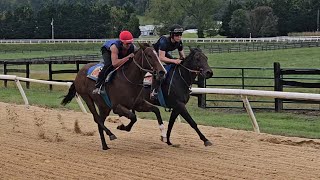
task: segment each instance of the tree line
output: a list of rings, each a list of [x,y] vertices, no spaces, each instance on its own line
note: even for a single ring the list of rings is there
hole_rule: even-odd
[[[262,37],[286,35],[290,32],[312,32],[317,30],[317,13],[320,8],[320,0],[204,0],[2,0],[0,3],[0,39],[21,38],[51,38],[51,22],[54,27],[55,38],[113,38],[117,36],[121,30],[126,29],[132,31],[135,38],[140,35],[138,15],[154,19],[154,24],[162,24],[158,30],[159,34],[167,34],[169,27],[173,24],[182,24],[186,29],[193,28],[198,29],[198,37],[213,36],[218,34],[229,37]]]
[[[139,20],[135,14],[135,10],[131,4],[126,3],[119,6],[108,3],[96,1],[95,3],[81,3],[81,1],[73,2],[65,2],[61,3],[53,1],[48,1],[40,7],[34,6],[30,3],[25,3],[14,8],[1,11],[0,16],[0,39],[14,39],[16,38],[29,39],[45,38],[50,39],[52,35],[52,27],[53,25],[54,38],[112,38],[117,37],[121,30],[126,29],[131,31],[135,37],[139,37],[140,33],[139,26]]]

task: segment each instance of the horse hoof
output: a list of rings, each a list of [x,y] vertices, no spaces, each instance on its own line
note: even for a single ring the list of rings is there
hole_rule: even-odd
[[[118,138],[114,135],[111,135],[109,136],[110,140],[114,140]]]
[[[106,150],[111,149],[107,146],[102,148],[104,150]]]
[[[118,126],[117,129],[122,130],[126,130],[125,126],[123,125],[125,124],[122,124]]]
[[[204,141],[204,145],[207,146],[212,146],[213,145],[208,139],[205,143]]]
[[[161,135],[160,140],[165,143],[167,142],[167,138],[162,136]]]

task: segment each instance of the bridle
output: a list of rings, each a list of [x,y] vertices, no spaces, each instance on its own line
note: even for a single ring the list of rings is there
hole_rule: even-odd
[[[150,62],[150,60],[146,55],[145,50],[149,49],[147,48],[153,48],[151,47],[147,47],[146,49],[142,50],[142,58],[141,56],[142,65],[139,64],[135,59],[136,58],[132,58],[132,60],[136,66],[140,69],[140,71],[148,73],[146,72],[148,72],[155,76],[156,76],[156,72],[152,70],[154,69],[153,68]],[[125,75],[124,68],[122,68],[122,73],[125,78],[129,83],[140,86],[143,86],[142,82],[141,84],[139,84],[135,83],[128,79],[129,78]],[[151,70],[144,68],[143,69],[144,63],[145,60],[149,66]]]
[[[187,67],[182,64],[178,64],[180,65],[175,66],[175,68],[172,74],[169,85],[168,91],[168,95],[170,94],[172,82],[176,69],[177,67],[179,72],[180,77],[183,81],[185,85],[190,89],[188,90],[191,90],[192,84],[192,79],[190,76],[190,83],[186,83],[188,82],[183,78],[181,71],[181,70],[180,66],[181,67],[185,69],[190,73],[188,74],[195,73],[197,77],[200,73],[201,76],[205,76],[201,74],[202,69],[198,70],[194,70]]]

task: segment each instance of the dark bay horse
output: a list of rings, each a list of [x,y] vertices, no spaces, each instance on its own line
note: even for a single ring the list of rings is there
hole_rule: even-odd
[[[213,76],[213,72],[208,63],[208,59],[206,55],[198,48],[190,48],[190,54],[183,60],[181,65],[174,66],[167,74],[166,81],[163,82],[161,87],[162,91],[165,101],[167,107],[172,109],[171,115],[169,121],[167,133],[166,135],[167,137],[166,141],[168,145],[173,145],[170,141],[170,134],[176,119],[179,114],[182,116],[197,133],[202,141],[203,141],[205,146],[213,145],[201,132],[198,128],[196,123],[191,116],[186,108],[186,105],[189,100],[190,96],[190,89],[195,79],[198,75],[202,76],[207,79]],[[156,105],[160,105],[159,100],[150,99],[150,88],[144,88],[144,97],[151,103]]]
[[[97,63],[91,63],[84,66],[78,73],[73,83],[69,89],[69,91],[62,101],[61,104],[65,105],[71,101],[75,96],[77,92],[86,103],[90,111],[93,115],[94,121],[97,123],[103,150],[109,149],[106,143],[103,131],[109,136],[110,140],[116,139],[116,137],[104,124],[106,118],[110,113],[111,110],[120,116],[124,116],[131,120],[127,126],[122,125],[117,128],[123,130],[130,131],[133,125],[137,120],[136,115],[129,110],[132,110],[150,112],[154,112],[156,115],[161,128],[163,125],[159,109],[142,98],[137,98],[141,95],[143,88],[142,82],[145,75],[148,72],[152,73],[159,81],[165,76],[166,71],[160,61],[158,56],[153,48],[146,44],[142,45],[139,44],[141,48],[135,53],[134,57],[118,69],[112,81],[107,83],[105,87],[105,90],[108,95],[112,105],[110,108],[99,94],[92,94],[92,92],[95,87],[95,82],[87,77],[87,70]],[[98,114],[95,104],[100,112]]]

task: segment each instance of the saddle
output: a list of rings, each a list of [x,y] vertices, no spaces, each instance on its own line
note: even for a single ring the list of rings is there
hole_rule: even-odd
[[[99,63],[89,68],[87,73],[87,77],[92,80],[97,81],[99,73],[100,73],[104,65],[103,63]],[[114,70],[113,70],[108,74],[106,75],[105,82],[111,82],[115,74],[116,69]]]

